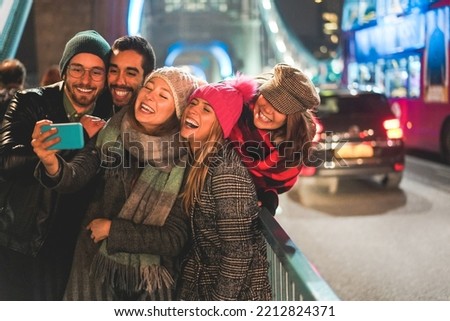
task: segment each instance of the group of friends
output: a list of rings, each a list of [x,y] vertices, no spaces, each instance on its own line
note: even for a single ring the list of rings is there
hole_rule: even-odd
[[[8,105],[0,127],[0,300],[271,300],[265,241],[260,227],[259,214],[264,206],[275,216],[279,194],[291,189],[308,157],[315,132],[314,110],[320,101],[311,80],[300,70],[287,64],[278,64],[269,72],[256,76],[237,74],[232,78],[213,83],[198,78],[181,67],[156,67],[154,50],[147,40],[139,36],[122,36],[111,45],[94,29],[76,33],[66,44],[59,66],[61,81],[48,86],[16,91]],[[85,147],[79,150],[56,150],[51,147],[61,139],[53,136],[57,130],[43,131],[41,126],[79,121],[84,128]]]

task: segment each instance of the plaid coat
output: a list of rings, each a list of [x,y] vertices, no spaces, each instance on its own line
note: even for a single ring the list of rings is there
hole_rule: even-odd
[[[226,148],[219,151],[215,159],[210,166],[203,191],[190,216],[193,241],[193,245],[184,263],[181,277],[180,290],[180,299],[185,300],[271,300],[270,286],[268,278],[268,263],[266,257],[266,244],[260,229],[258,216],[259,212],[254,184],[247,170],[242,164],[238,155],[231,149]]]

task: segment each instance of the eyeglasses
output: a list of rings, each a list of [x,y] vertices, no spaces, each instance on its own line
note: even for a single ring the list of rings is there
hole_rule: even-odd
[[[102,69],[97,67],[91,68],[84,68],[83,66],[75,64],[72,64],[67,67],[69,75],[74,78],[82,78],[87,70],[89,73],[90,78],[95,81],[99,81],[102,80],[105,75],[105,71]]]

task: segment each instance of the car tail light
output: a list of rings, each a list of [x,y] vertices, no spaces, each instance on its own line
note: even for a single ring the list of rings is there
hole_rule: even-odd
[[[403,163],[398,163],[400,162],[394,164],[394,170],[397,172],[403,171],[405,167],[405,164]]]
[[[401,139],[403,136],[403,132],[401,127],[400,129],[400,121],[397,119],[391,119],[387,120],[386,119],[383,123],[383,125],[384,129],[385,127],[386,133],[389,139]]]
[[[312,176],[314,175],[316,171],[316,167],[303,166],[300,173],[300,176]]]

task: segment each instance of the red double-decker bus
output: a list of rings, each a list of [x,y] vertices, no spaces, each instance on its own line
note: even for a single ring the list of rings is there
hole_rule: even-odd
[[[445,161],[450,164],[450,100],[449,95],[450,57],[450,0],[345,0],[342,18],[342,36],[344,67],[342,80],[345,85],[375,87],[385,92],[390,101],[392,109],[401,122],[404,134],[405,146],[410,149],[416,149],[440,153]]]

